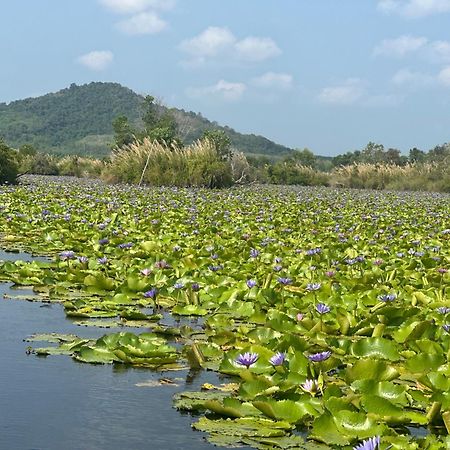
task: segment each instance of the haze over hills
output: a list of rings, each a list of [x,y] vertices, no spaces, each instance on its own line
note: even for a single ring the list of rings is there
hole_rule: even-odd
[[[8,104],[0,102],[0,136],[10,145],[16,147],[26,144],[32,144],[40,151],[59,153],[87,155],[100,157],[108,154],[113,140],[112,121],[119,115],[126,115],[134,126],[140,126],[141,107],[144,97],[117,83],[94,82],[80,86],[73,84],[68,88],[38,97],[15,101]],[[225,131],[231,139],[234,148],[247,154],[264,155],[269,157],[286,156],[294,151],[289,148],[275,143],[264,137],[251,134],[242,134],[226,126],[221,126],[204,118],[201,114],[174,108],[169,108],[177,121],[181,137],[186,144],[198,139],[206,129],[219,129]]]

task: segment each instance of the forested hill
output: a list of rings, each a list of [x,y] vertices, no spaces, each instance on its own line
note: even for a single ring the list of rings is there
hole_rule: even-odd
[[[139,126],[143,97],[117,83],[94,82],[89,84],[80,86],[73,84],[68,88],[39,97],[15,101],[8,104],[0,103],[0,136],[10,145],[16,147],[26,144],[31,144],[41,151],[64,153],[75,153],[83,155],[102,156],[108,154],[113,138],[112,122],[118,115],[126,115],[134,125]],[[285,156],[293,150],[275,143],[261,136],[242,134],[228,127],[222,127],[193,112],[170,108],[178,123],[180,135],[187,144],[199,138],[204,130],[217,128],[225,131],[230,137],[233,147],[248,154],[254,154],[272,156]]]

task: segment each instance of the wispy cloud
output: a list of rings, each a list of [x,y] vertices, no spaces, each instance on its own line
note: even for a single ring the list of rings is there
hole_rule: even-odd
[[[419,87],[430,86],[435,83],[436,77],[432,75],[420,72],[414,71],[405,68],[396,72],[392,78],[393,84],[400,86]]]
[[[286,73],[282,73],[268,72],[258,77],[253,78],[252,83],[254,85],[257,87],[269,89],[271,88],[275,89],[288,90],[292,88],[293,82],[293,76]]]
[[[132,35],[147,34],[156,34],[166,29],[168,24],[163,20],[156,14],[152,12],[142,12],[122,21],[117,24],[117,28],[121,31],[126,34]]]
[[[424,17],[436,14],[446,13],[450,12],[450,0],[378,0],[377,8],[384,13],[391,14],[397,14],[406,18],[410,18],[411,19]]]
[[[220,80],[215,84],[210,86],[200,87],[192,87],[187,89],[186,92],[188,96],[195,98],[215,97],[216,98],[227,101],[237,101],[241,99],[247,88],[246,84],[239,82],[229,82],[224,80]]]
[[[217,58],[221,57],[222,59],[258,62],[268,59],[281,54],[281,51],[275,42],[269,37],[259,37],[249,36],[239,40],[227,27],[209,27],[198,35],[183,41],[179,44],[179,49],[188,55],[190,59],[184,64],[189,65],[194,65],[204,63],[209,59]]]
[[[447,87],[450,87],[450,66],[448,66],[443,69],[442,69],[438,75],[438,81],[442,84]]]
[[[365,93],[365,84],[360,78],[350,78],[339,84],[323,88],[318,97],[319,101],[323,103],[339,105],[349,105],[355,103],[363,97]]]
[[[374,50],[374,55],[382,55],[387,56],[402,57],[409,53],[413,53],[422,48],[428,43],[428,39],[424,37],[416,37],[409,35],[404,35],[397,38],[391,39],[386,39],[376,46]]]
[[[168,10],[172,9],[175,5],[175,0],[99,0],[100,4],[101,4],[112,11],[119,14],[133,14],[145,11],[150,9],[157,10]]]
[[[91,70],[97,71],[101,71],[106,69],[113,62],[114,56],[111,51],[92,51],[88,53],[81,56],[77,58],[77,62]]]
[[[247,61],[262,61],[272,57],[280,55],[281,51],[275,42],[271,38],[251,37],[247,37],[240,41],[236,42],[235,48],[239,57]]]

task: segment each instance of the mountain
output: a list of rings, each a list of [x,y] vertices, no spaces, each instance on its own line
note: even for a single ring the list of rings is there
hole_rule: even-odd
[[[144,97],[117,83],[92,82],[92,83],[80,86],[73,84],[68,88],[38,97],[15,101],[8,104],[0,102],[0,135],[10,146],[17,147],[28,143],[35,146],[38,150],[47,152],[98,156],[105,156],[109,153],[110,145],[113,141],[112,121],[119,115],[126,115],[134,126],[140,126],[141,107]],[[174,108],[169,108],[177,120],[181,136],[186,144],[199,138],[206,129],[219,129],[225,131],[231,139],[233,147],[247,154],[267,156],[272,159],[290,154],[293,150],[275,143],[264,137],[251,134],[241,134],[229,127],[219,125],[204,118],[201,114]]]

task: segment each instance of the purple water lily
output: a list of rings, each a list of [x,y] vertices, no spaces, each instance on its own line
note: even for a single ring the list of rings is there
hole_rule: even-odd
[[[184,288],[184,284],[180,282],[177,282],[172,286],[176,289],[182,289]]]
[[[107,238],[103,238],[98,241],[99,245],[105,245],[109,243],[109,239]]]
[[[87,262],[89,261],[88,257],[84,256],[79,256],[78,259],[79,262],[83,264],[89,263]]]
[[[307,290],[310,291],[316,291],[320,289],[321,287],[321,283],[308,283],[306,287]]]
[[[316,305],[316,309],[319,314],[325,314],[329,312],[330,312],[331,308],[325,304],[323,303],[319,303]]]
[[[246,281],[246,284],[249,289],[250,289],[256,286],[257,284],[256,280],[250,279]]]
[[[301,389],[304,391],[314,395],[319,389],[319,385],[317,380],[311,379],[307,379],[305,382],[300,385]]]
[[[450,332],[450,324],[445,324],[441,327],[447,332]]]
[[[270,363],[274,366],[282,366],[286,359],[286,354],[282,352],[277,352],[276,354],[269,359]]]
[[[191,285],[191,287],[192,291],[197,292],[200,290],[200,286],[199,283],[195,282],[194,281]]]
[[[292,284],[292,279],[285,277],[280,277],[276,280],[279,281],[277,282],[283,285],[288,285]]]
[[[144,276],[149,276],[152,272],[153,271],[149,268],[145,268],[140,271],[140,273]]]
[[[104,265],[108,262],[108,258],[106,256],[104,257],[98,258],[97,261],[99,264]]]
[[[75,256],[75,252],[70,250],[68,251],[64,251],[59,254],[60,259],[62,260],[66,260],[73,259]]]
[[[256,353],[246,352],[243,354],[239,354],[235,361],[238,364],[244,366],[248,369],[251,365],[255,364],[258,359],[259,359],[259,355]]]
[[[159,291],[155,288],[153,288],[148,291],[147,291],[143,294],[144,298],[149,298],[153,299],[157,296],[158,292]]]
[[[437,308],[437,312],[441,314],[448,314],[450,311],[450,307],[444,307],[446,306]]]
[[[253,258],[257,258],[259,256],[260,252],[256,249],[252,248],[250,251],[250,257]]]
[[[330,357],[331,355],[331,351],[325,351],[323,352],[316,353],[314,354],[308,355],[308,359],[313,362],[320,362],[324,361]]]
[[[397,297],[398,296],[394,293],[391,293],[387,294],[383,294],[378,296],[378,299],[383,302],[390,302],[394,301]]]
[[[353,450],[376,450],[380,448],[380,437],[376,436],[363,441],[363,442],[353,447]]]

